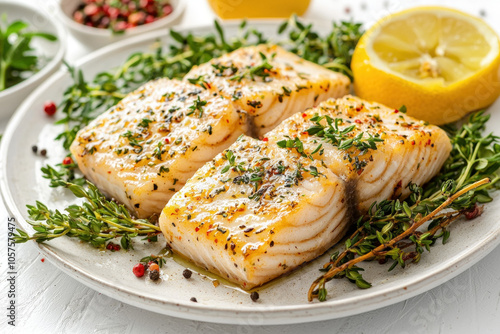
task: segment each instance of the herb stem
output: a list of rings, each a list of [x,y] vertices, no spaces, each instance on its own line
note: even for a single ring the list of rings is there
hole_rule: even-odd
[[[448,218],[444,220],[437,225],[426,233],[428,233],[431,235],[435,235],[435,233],[441,229],[442,229],[450,224],[454,221],[461,217],[461,214],[459,213],[452,212],[447,214],[448,216]]]
[[[106,219],[102,217],[96,212],[96,218],[103,221],[104,222],[121,230],[122,230],[133,233],[140,233],[138,232],[147,233],[156,232],[162,230],[158,227],[153,225],[140,222],[136,221],[132,222],[134,225],[141,226],[147,226],[152,228],[148,230],[141,229],[125,227],[125,226],[115,223],[112,221],[108,219]]]
[[[122,99],[127,95],[121,93],[115,92],[109,92],[101,90],[93,90],[87,95],[91,97],[107,96],[111,96],[115,98]]]
[[[3,91],[6,87],[6,76],[7,64],[2,60],[0,60],[0,91]]]
[[[6,78],[7,68],[11,65],[13,56],[16,52],[20,45],[25,41],[25,37],[18,37],[5,56],[5,60],[1,62],[3,63],[0,70],[0,91],[3,91],[6,87]]]
[[[460,177],[457,182],[457,188],[460,188],[463,184],[469,175],[471,169],[476,162],[476,158],[482,143],[482,138],[476,146],[472,155],[468,160],[467,162],[467,166]]]
[[[320,283],[332,278],[339,273],[353,266],[358,263],[371,259],[388,247],[391,247],[398,242],[410,236],[422,225],[435,217],[437,214],[448,206],[461,196],[474,189],[491,182],[490,178],[484,178],[458,191],[453,195],[449,197],[445,201],[429,214],[415,222],[405,231],[386,243],[384,243],[367,253],[361,256],[355,258],[337,267],[332,268],[325,274],[314,281],[308,292],[308,300],[312,301],[315,295],[314,292],[316,288]]]

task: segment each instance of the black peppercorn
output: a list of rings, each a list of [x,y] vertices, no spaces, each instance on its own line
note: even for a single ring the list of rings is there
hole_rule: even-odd
[[[259,295],[257,291],[256,293],[255,291],[251,293],[250,296],[251,300],[254,302],[255,302],[259,299]]]
[[[160,275],[159,271],[158,270],[154,270],[150,272],[150,279],[155,281],[159,279]]]
[[[38,150],[38,147],[35,145],[33,145],[31,149],[32,149],[33,153],[35,153],[36,154]]]
[[[185,269],[183,272],[183,274],[184,278],[188,279],[191,278],[192,274],[192,271],[188,269]]]
[[[42,149],[40,152],[41,155],[45,157],[47,153],[47,150],[46,149]]]
[[[197,299],[194,297],[193,297],[189,299],[191,300],[189,301],[196,302],[197,302]]]

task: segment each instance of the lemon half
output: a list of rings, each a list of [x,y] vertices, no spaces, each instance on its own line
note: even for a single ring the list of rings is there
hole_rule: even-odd
[[[389,16],[381,20],[365,33],[356,47],[351,64],[354,77],[354,91],[361,98],[382,103],[394,108],[398,108],[405,104],[410,115],[437,125],[456,121],[471,111],[483,108],[493,103],[500,94],[500,45],[498,36],[493,29],[480,19],[459,11],[442,7],[419,7],[403,11]]]

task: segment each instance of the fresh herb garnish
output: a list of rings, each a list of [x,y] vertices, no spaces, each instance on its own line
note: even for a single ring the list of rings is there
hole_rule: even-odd
[[[145,265],[150,263],[151,262],[158,264],[158,265],[161,269],[166,262],[166,258],[171,257],[172,253],[171,249],[167,247],[167,248],[163,249],[160,253],[156,255],[152,254],[148,256],[141,258],[139,262],[144,263]],[[142,240],[154,241],[158,241],[156,239],[152,239],[157,237],[156,235],[152,237],[146,237]]]
[[[30,237],[26,232],[18,229],[14,237],[15,243],[21,243],[31,240],[42,242],[63,236],[74,237],[89,243],[95,247],[104,248],[107,241],[116,238],[121,238],[121,247],[125,249],[134,248],[130,240],[139,235],[153,236],[160,232],[160,228],[144,219],[133,219],[125,206],[106,199],[104,195],[92,183],[87,182],[88,190],[83,186],[68,182],[54,177],[53,181],[67,188],[77,197],[86,200],[82,205],[71,205],[65,209],[65,213],[48,209],[46,205],[38,201],[35,205],[27,205],[30,223],[37,232]]]
[[[462,217],[473,219],[482,213],[481,204],[492,200],[489,193],[499,186],[500,151],[499,138],[491,134],[483,136],[482,132],[489,117],[480,112],[470,116],[468,122],[459,129],[447,128],[453,145],[451,154],[438,175],[422,188],[414,184],[407,185],[412,194],[405,200],[386,200],[373,204],[368,213],[358,220],[357,229],[345,242],[345,251],[334,253],[322,269],[325,273],[315,280],[308,293],[308,299],[318,298],[321,302],[327,298],[326,282],[334,278],[346,278],[361,288],[367,288],[371,286],[360,273],[363,269],[357,266],[359,262],[377,259],[380,263],[393,262],[389,270],[399,266],[404,268],[408,261],[416,263],[420,260],[425,250],[429,251],[431,246],[435,245],[439,238],[444,244],[450,236],[448,225]]]
[[[40,32],[26,31],[29,26],[26,22],[18,20],[8,24],[6,15],[2,15],[0,19],[0,92],[19,83],[39,70],[40,65],[40,57],[37,57],[31,43],[34,38],[42,38],[49,41],[56,41],[57,37],[48,33]]]
[[[254,108],[261,108],[262,106],[262,102],[257,100],[249,100],[247,101],[247,105],[248,105]]]
[[[153,122],[153,120],[145,118],[143,118],[137,125],[140,127],[145,128],[149,128],[149,124]]]
[[[379,134],[372,135],[368,133],[366,137],[363,131],[354,136],[353,135],[353,131],[357,128],[353,124],[342,129],[338,128],[343,124],[343,120],[339,118],[334,119],[327,115],[323,116],[315,115],[310,120],[316,124],[305,131],[310,135],[313,135],[321,138],[342,150],[347,150],[354,147],[360,151],[359,155],[363,155],[369,150],[377,150],[377,143],[383,142],[383,140]],[[323,119],[326,120],[326,125],[321,124]]]
[[[191,84],[198,85],[204,88],[205,89],[209,88],[209,84],[205,81],[204,77],[206,76],[202,75],[201,75],[196,78],[189,78],[187,79]]]
[[[332,255],[331,260],[322,270],[326,273],[315,281],[309,292],[309,298],[327,299],[325,283],[333,278],[345,277],[364,289],[371,285],[363,279],[357,263],[369,259],[390,260],[393,266],[403,266],[408,261],[418,261],[425,250],[440,238],[445,242],[449,237],[448,225],[462,216],[473,218],[481,213],[478,204],[492,201],[489,193],[499,181],[497,171],[500,165],[500,148],[497,137],[490,135],[483,137],[482,132],[488,117],[481,114],[476,114],[459,130],[450,130],[454,149],[439,174],[423,188],[408,184],[412,193],[407,201],[392,200],[374,204],[368,214],[359,220],[357,229],[345,243],[346,251]],[[202,63],[243,46],[267,42],[261,33],[255,30],[246,30],[237,39],[230,41],[225,39],[222,28],[216,23],[218,36],[195,37],[190,34],[184,36],[174,31],[170,34],[179,45],[171,45],[169,51],[164,53],[160,47],[152,54],[137,53],[133,55],[117,71],[100,73],[91,83],[85,81],[81,72],[69,68],[75,84],[65,91],[62,105],[65,116],[59,123],[66,125],[66,130],[57,137],[63,140],[65,149],[69,147],[78,130],[101,112],[116,103],[126,94],[141,84],[158,77],[181,78],[194,65]],[[101,248],[108,239],[122,236],[122,242],[129,248],[131,238],[140,234],[145,234],[153,238],[159,233],[158,227],[143,220],[132,219],[124,207],[104,198],[94,185],[90,184],[88,190],[64,180],[64,173],[49,171],[47,175],[55,185],[68,187],[76,196],[85,198],[86,204],[69,206],[65,214],[48,210],[41,202],[28,208],[36,234],[30,237],[20,229],[15,237],[16,243],[34,239],[40,242],[64,235],[77,237]],[[280,26],[279,33],[284,33],[288,27],[290,40],[282,44],[303,58],[352,76],[349,66],[354,48],[361,35],[361,25],[347,22],[335,24],[332,32],[324,39],[312,30],[312,25],[305,26],[294,17]],[[340,130],[334,121],[324,128],[317,127],[314,134],[348,148],[354,146],[361,150],[374,149],[381,138],[358,138],[346,143],[350,131],[343,133],[347,128]],[[302,166],[298,165],[291,175],[290,185],[302,179]],[[235,163],[232,158],[226,157],[229,162],[228,170],[232,167],[244,174],[248,169]],[[275,170],[279,174],[284,174],[288,167],[278,163]],[[423,233],[416,230],[425,222],[430,224]],[[444,213],[437,212],[446,207],[453,209]],[[258,175],[247,180],[262,181]],[[168,172],[168,168],[160,167],[160,173]],[[315,150],[322,150],[319,145]],[[318,170],[308,169],[314,173]]]
[[[350,67],[353,51],[363,33],[362,23],[347,22],[343,21],[339,23],[334,22],[332,30],[326,37],[322,37],[319,33],[313,30],[313,24],[306,25],[299,21],[296,16],[292,16],[289,20],[284,22],[279,28],[278,32],[282,33],[289,30],[289,42],[284,42],[285,46],[289,44],[289,51],[294,53],[303,58],[323,66],[331,70],[340,72],[348,76],[352,79],[352,72]]]
[[[163,148],[164,144],[162,140],[160,140],[155,148],[153,152],[153,155],[156,159],[161,160],[163,152],[164,154],[165,152],[165,150]],[[161,172],[161,167],[160,169],[160,174]]]
[[[316,124],[306,130],[307,134],[321,138],[335,146],[340,150],[348,150],[353,147],[360,151],[354,158],[348,153],[346,157],[350,162],[353,162],[354,166],[358,171],[365,167],[366,161],[360,161],[359,156],[363,155],[370,150],[377,150],[377,143],[384,142],[378,134],[374,135],[368,134],[366,137],[364,132],[360,132],[354,136],[355,125],[351,125],[341,129],[340,127],[344,121],[339,118],[334,119],[329,116],[320,116],[316,114],[310,120]],[[297,137],[293,139],[289,138],[276,142],[279,147],[289,149],[294,149],[302,156],[313,160],[313,155],[322,149],[322,143],[318,144],[314,150],[309,154],[306,153],[303,142]],[[326,121],[326,125],[321,124],[324,119]]]
[[[310,157],[312,161],[312,156],[309,156],[305,153],[303,143],[297,136],[293,139],[292,139],[287,136],[289,138],[276,142],[277,146],[281,148],[294,149],[302,156],[305,157]]]
[[[200,100],[200,97],[198,96],[197,95],[197,99],[193,101],[193,106],[192,104],[189,108],[191,111],[188,113],[187,114],[188,116],[198,111],[198,118],[202,118],[203,114],[203,108],[208,102],[204,100]]]
[[[257,191],[259,186],[265,175],[265,169],[261,165],[256,167],[250,167],[243,170],[238,170],[242,174],[233,178],[233,183],[240,185],[241,184],[253,184],[254,188],[254,194]],[[256,199],[253,193],[248,197],[251,199]]]
[[[59,187],[64,186],[69,183],[73,183],[77,185],[81,186],[85,184],[85,178],[81,177],[76,177],[75,170],[79,167],[74,162],[70,164],[57,164],[56,166],[60,168],[57,170],[53,167],[49,165],[41,168],[42,173],[42,177],[50,180],[49,187]]]
[[[255,66],[249,66],[242,70],[241,73],[235,75],[229,78],[229,80],[234,80],[239,82],[245,78],[255,81],[255,77],[260,77],[264,82],[271,75],[273,67],[269,62],[269,58],[261,52],[259,52],[262,61],[259,65]]]
[[[120,137],[124,137],[128,139],[129,141],[129,145],[133,147],[133,149],[134,153],[139,154],[143,151],[143,146],[140,144],[144,141],[137,139],[141,136],[138,134],[134,133],[129,130],[126,131],[126,132],[120,135]]]

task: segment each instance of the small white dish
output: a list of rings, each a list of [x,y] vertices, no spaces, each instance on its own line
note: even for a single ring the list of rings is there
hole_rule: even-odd
[[[66,34],[63,26],[40,8],[13,0],[11,1],[0,1],[0,12],[5,15],[9,23],[17,20],[21,20],[29,24],[28,29],[32,31],[40,31],[50,33],[58,37],[57,41],[49,41],[39,38],[33,39],[32,44],[36,51],[37,56],[42,56],[51,59],[38,72],[21,82],[0,92],[0,119],[6,118],[13,114],[17,108],[29,94],[59,68],[63,59],[66,47]]]
[[[96,48],[102,47],[114,42],[120,41],[129,37],[167,27],[174,25],[181,16],[184,10],[186,2],[185,0],[171,0],[170,3],[173,9],[172,13],[154,22],[142,25],[126,30],[122,33],[118,34],[114,33],[109,29],[90,27],[76,22],[73,18],[73,13],[82,2],[82,0],[61,0],[57,12],[61,20],[76,38],[81,42],[91,47]]]

